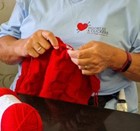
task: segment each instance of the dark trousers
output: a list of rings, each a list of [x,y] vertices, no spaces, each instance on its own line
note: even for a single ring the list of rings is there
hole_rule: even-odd
[[[98,107],[103,108],[104,108],[105,104],[109,101],[114,98],[117,99],[118,97],[118,93],[119,92],[115,93],[111,95],[110,95],[96,96],[98,97],[97,101],[98,99],[97,103],[98,101]],[[91,96],[88,102],[88,105],[95,106],[95,102],[94,104],[95,100],[93,99],[96,99],[92,96]]]

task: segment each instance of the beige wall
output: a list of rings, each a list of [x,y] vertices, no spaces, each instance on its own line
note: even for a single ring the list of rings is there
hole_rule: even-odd
[[[0,23],[7,21],[11,14],[11,10],[12,11],[15,4],[15,0],[0,0]]]
[[[0,86],[9,87],[14,78],[17,71],[17,66],[7,65],[1,62],[0,63]],[[10,16],[14,6],[15,2],[15,0],[0,0],[0,24],[8,20]]]

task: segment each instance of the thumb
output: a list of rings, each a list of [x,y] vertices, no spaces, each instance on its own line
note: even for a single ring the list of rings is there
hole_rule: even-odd
[[[52,48],[58,49],[59,47],[59,45],[57,39],[52,32],[44,31],[43,30],[42,35],[43,37],[50,42],[50,44],[54,47]]]

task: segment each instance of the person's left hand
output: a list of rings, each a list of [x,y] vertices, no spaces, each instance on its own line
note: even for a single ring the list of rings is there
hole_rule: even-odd
[[[114,53],[115,47],[112,46],[102,42],[94,41],[92,41],[84,45],[77,50],[68,50],[68,53],[71,58],[72,61],[82,70],[82,74],[89,75],[97,74],[101,72],[107,68],[111,66],[112,62],[111,59],[114,55]]]

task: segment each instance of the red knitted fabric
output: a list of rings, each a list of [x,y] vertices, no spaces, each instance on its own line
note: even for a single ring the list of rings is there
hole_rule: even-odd
[[[39,96],[41,97],[55,99],[60,100],[77,103],[83,104],[87,104],[89,98],[94,91],[97,94],[100,88],[100,83],[99,79],[95,76],[90,76],[82,75],[81,71],[71,60],[67,52],[67,46],[58,38],[57,37],[59,44],[60,48],[57,50],[51,48],[51,49],[44,54],[37,58],[32,58],[30,57],[24,60],[22,64],[22,72],[16,86],[16,92],[21,93]]]

